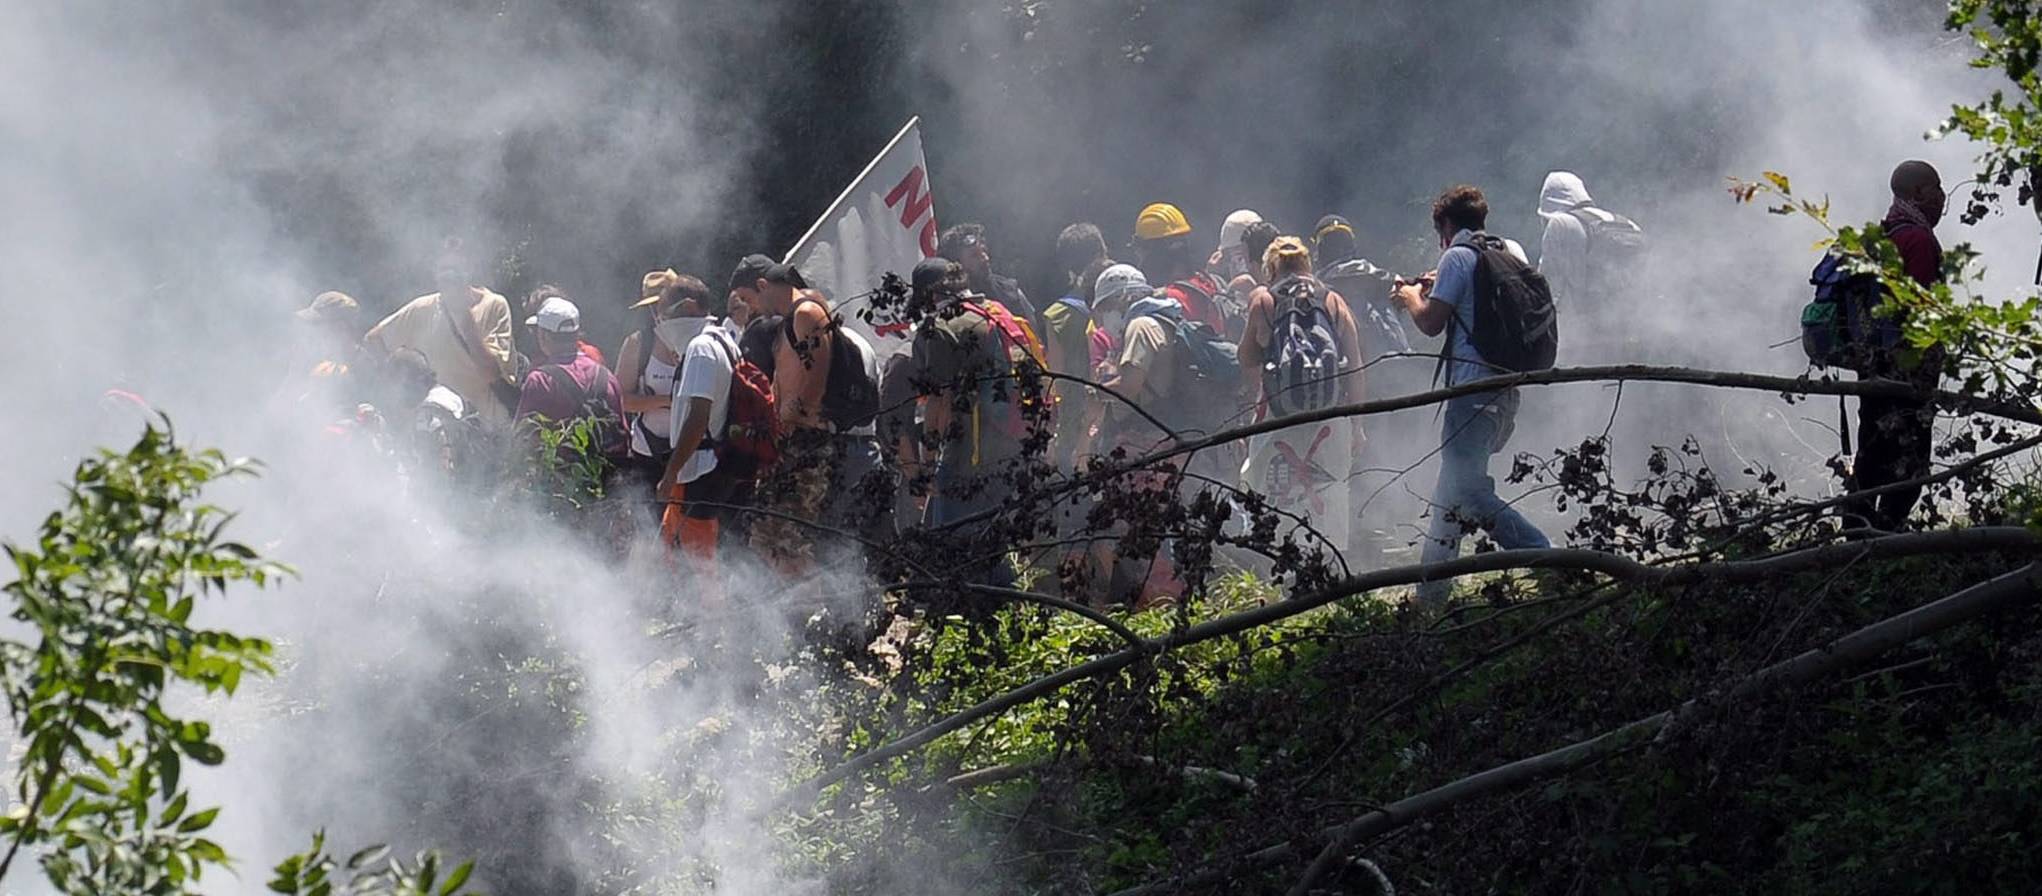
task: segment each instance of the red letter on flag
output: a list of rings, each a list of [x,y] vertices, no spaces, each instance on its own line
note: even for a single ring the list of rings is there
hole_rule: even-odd
[[[905,201],[900,217],[901,226],[912,229],[916,221],[929,211],[933,203],[933,194],[923,191],[924,171],[917,165],[885,196],[885,204],[890,208]]]

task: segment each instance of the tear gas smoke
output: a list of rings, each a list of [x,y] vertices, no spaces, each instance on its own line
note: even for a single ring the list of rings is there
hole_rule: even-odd
[[[353,292],[373,315],[431,288],[423,264],[446,233],[504,250],[494,286],[559,281],[614,336],[639,271],[674,264],[714,281],[741,249],[782,249],[831,194],[787,195],[784,183],[847,179],[906,112],[921,112],[944,222],[986,221],[998,256],[1034,292],[1059,283],[1048,250],[1065,222],[1097,220],[1115,248],[1146,201],[1178,201],[1208,235],[1228,208],[1255,207],[1293,233],[1330,211],[1354,220],[1364,257],[1412,273],[1434,259],[1423,203],[1449,182],[1474,181],[1490,193],[1493,228],[1536,248],[1538,183],[1549,169],[1578,171],[1600,201],[1641,221],[1657,246],[1652,293],[1608,320],[1565,320],[1564,361],[1641,360],[1792,374],[1803,366],[1791,339],[1817,232],[1729,202],[1722,178],[1774,168],[1834,197],[1839,222],[1878,217],[1893,162],[1926,157],[1953,187],[1969,173],[1970,146],[1920,141],[1952,102],[1989,89],[1919,2],[1548,3],[1200,4],[1135,12],[1132,3],[980,5],[831,19],[839,45],[802,5],[689,2],[585,10],[557,3],[23,4],[0,33],[1,265],[15,344],[5,356],[8,475],[0,478],[0,532],[23,534],[56,497],[52,484],[86,447],[130,438],[135,412],[101,401],[107,388],[129,387],[174,416],[185,438],[261,457],[273,474],[214,497],[246,512],[238,529],[305,573],[283,593],[208,607],[231,625],[284,640],[298,664],[283,679],[224,708],[230,770],[204,782],[248,890],[313,827],[332,825],[336,842],[450,835],[449,845],[564,843],[539,870],[568,882],[621,854],[666,870],[720,867],[719,893],[800,892],[760,858],[767,830],[741,810],[788,776],[794,722],[746,699],[745,677],[672,663],[640,610],[691,596],[643,559],[617,564],[542,522],[478,541],[429,503],[318,438],[314,422],[271,401],[294,307],[324,288]],[[1742,460],[1816,470],[1834,442],[1821,409],[1752,396],[1632,388],[1613,432],[1627,458],[1700,430],[1731,470]],[[1512,449],[1542,452],[1604,430],[1615,393],[1573,386],[1534,394]],[[1986,295],[2011,295],[2024,280],[2034,229],[2023,215],[1942,227],[1946,243],[1974,242],[1994,269]],[[608,843],[575,829],[593,807],[626,809],[708,784],[716,798]],[[1370,437],[1389,468],[1417,461],[1437,444],[1437,420],[1423,412],[1374,422]],[[1388,497],[1363,511],[1365,524],[1409,537],[1431,470],[1370,480]],[[463,801],[468,783],[534,757],[503,742],[523,738],[561,748],[525,769],[527,805]],[[745,614],[741,649],[787,669],[782,619],[765,610]],[[440,719],[476,687],[521,692],[504,719]],[[571,705],[582,725],[550,731],[546,700]],[[831,52],[803,57],[790,33]]]

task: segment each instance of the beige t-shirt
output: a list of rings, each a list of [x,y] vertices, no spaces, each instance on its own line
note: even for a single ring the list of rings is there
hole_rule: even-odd
[[[1130,367],[1138,367],[1144,373],[1141,391],[1127,397],[1149,413],[1168,420],[1174,410],[1161,405],[1172,389],[1177,367],[1170,353],[1172,338],[1162,322],[1153,317],[1144,315],[1132,318],[1126,323],[1123,345],[1117,362],[1123,372]],[[1116,401],[1109,402],[1111,429],[1116,435],[1116,442],[1130,446],[1146,446],[1164,438],[1165,434],[1140,414]]]
[[[492,381],[509,383],[516,372],[513,367],[513,336],[507,299],[489,290],[480,290],[482,297],[469,311],[497,373],[494,378],[486,374],[471,349],[465,346],[440,304],[439,293],[417,297],[381,321],[368,334],[369,341],[380,344],[386,352],[408,346],[421,352],[432,366],[440,383],[455,392],[486,424],[508,424],[511,412],[491,392]]]

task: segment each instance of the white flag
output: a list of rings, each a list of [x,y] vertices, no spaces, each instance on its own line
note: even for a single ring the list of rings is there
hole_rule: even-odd
[[[937,253],[938,229],[917,118],[910,121],[823,214],[784,259],[798,268],[809,285],[825,294],[844,319],[885,356],[909,349],[905,326],[877,317],[878,327],[864,322],[861,313],[867,309],[863,296],[878,287],[882,273],[892,272],[906,279],[917,262]]]

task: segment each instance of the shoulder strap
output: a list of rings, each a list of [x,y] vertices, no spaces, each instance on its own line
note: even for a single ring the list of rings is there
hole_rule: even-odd
[[[575,396],[575,405],[579,407],[587,404],[590,398],[590,391],[579,384],[565,365],[549,364],[539,368],[559,387],[564,389]],[[592,380],[592,385],[596,384],[600,380]],[[599,377],[601,371],[599,366]]]
[[[741,354],[733,338],[726,332],[719,330],[710,333],[712,339],[726,357],[734,372],[738,365],[742,360]]]
[[[480,350],[466,339],[442,293],[435,300],[435,304],[439,307],[451,330],[455,340],[474,361],[495,370],[500,370],[500,364],[495,358]]]
[[[653,394],[646,380],[646,374],[655,358],[656,348],[658,344],[656,332],[657,315],[648,315],[647,321],[641,332],[639,345],[641,356],[638,362],[639,372],[637,382],[641,394]]]
[[[791,346],[796,334],[795,323],[800,307],[805,304],[816,304],[822,306],[827,320],[834,321],[834,315],[830,307],[820,300],[807,296],[798,294],[790,310],[783,320],[783,333]]]

